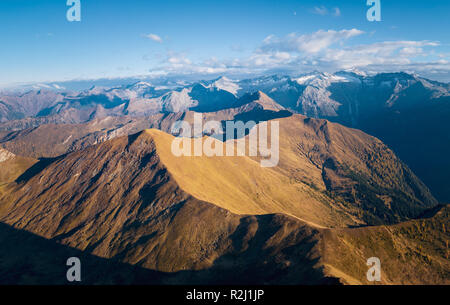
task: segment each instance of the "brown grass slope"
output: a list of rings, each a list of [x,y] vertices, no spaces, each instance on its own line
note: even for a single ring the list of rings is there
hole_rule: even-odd
[[[13,183],[16,179],[28,169],[35,164],[38,160],[33,159],[19,156],[13,154],[5,150],[0,148],[0,196],[2,193],[4,188],[6,188],[9,184]]]
[[[348,284],[371,284],[366,277],[367,267],[366,262],[369,257],[379,257],[381,264],[381,284],[450,284],[450,266],[448,242],[450,238],[448,227],[450,216],[450,206],[442,206],[434,211],[436,215],[389,226],[381,226],[344,229],[322,230],[320,240],[321,263],[325,265],[325,273],[331,276],[340,277],[342,282]]]
[[[178,275],[184,279],[192,277],[200,282],[208,282],[203,278],[210,278],[216,281],[273,282],[299,283],[308,280],[319,282],[324,279],[321,271],[313,268],[316,259],[311,249],[315,243],[314,235],[318,232],[302,223],[283,215],[240,216],[205,202],[199,201],[179,188],[170,174],[160,161],[152,138],[149,133],[144,132],[133,136],[115,139],[53,160],[44,166],[36,165],[19,177],[16,184],[10,185],[0,201],[0,221],[16,228],[27,231],[88,253],[164,272],[175,272],[185,270],[212,270],[206,273],[183,273]],[[176,277],[169,282],[181,281]]]
[[[171,276],[159,279],[165,283],[314,283],[333,282],[332,278],[340,278],[343,283],[364,283],[365,258],[379,255],[384,266],[397,266],[384,281],[388,283],[443,283],[448,276],[448,266],[441,260],[441,252],[429,249],[441,249],[440,241],[449,237],[440,234],[439,226],[448,222],[448,213],[441,218],[434,218],[433,234],[440,235],[437,244],[432,237],[415,245],[418,231],[411,231],[409,237],[400,232],[382,238],[392,238],[391,249],[377,239],[385,227],[321,229],[320,226],[346,226],[353,223],[365,223],[358,213],[365,214],[357,202],[345,201],[343,190],[333,198],[325,182],[322,188],[303,182],[296,169],[303,170],[312,164],[329,160],[328,154],[334,153],[334,170],[339,179],[352,179],[339,172],[347,170],[342,164],[352,161],[362,172],[369,163],[356,143],[371,140],[370,147],[380,141],[361,133],[342,140],[338,132],[328,131],[328,143],[305,156],[301,154],[305,149],[282,152],[280,168],[262,169],[256,161],[246,157],[224,158],[173,159],[166,146],[171,137],[155,129],[127,137],[122,137],[50,160],[43,160],[31,167],[14,182],[6,185],[0,199],[0,221],[20,230],[25,230],[90,254],[162,272],[172,272]],[[288,124],[304,124],[304,137],[285,137],[286,130],[282,119],[281,139],[296,148],[300,139],[309,139],[305,146],[317,141],[314,137],[326,137],[326,133],[303,117],[295,115]],[[407,267],[411,260],[399,260],[396,255],[402,255],[400,246],[404,246],[416,266],[427,253],[433,263],[429,269]],[[404,187],[411,186],[410,180],[396,184]],[[387,166],[379,164],[382,179]],[[297,173],[297,179],[289,180],[289,173]],[[389,154],[380,143],[380,154]],[[405,276],[396,275],[395,270],[404,270]],[[386,227],[393,231],[404,224]],[[397,215],[388,209],[388,215]],[[344,146],[349,142],[356,147]],[[377,215],[370,211],[368,215]],[[298,219],[304,219],[312,225]]]
[[[270,168],[262,168],[258,162],[247,157],[238,156],[218,157],[189,157],[185,156],[177,157],[171,153],[171,144],[174,137],[158,130],[149,130],[148,132],[156,142],[157,151],[163,163],[181,188],[198,199],[213,203],[236,214],[251,214],[256,215],[260,214],[281,213],[293,216],[319,227],[337,225],[335,217],[338,206],[334,207],[327,197],[304,184],[290,181],[288,177]],[[214,141],[218,146],[223,142]]]
[[[273,168],[260,168],[259,158],[237,157],[175,157],[171,152],[172,136],[156,130],[149,131],[157,143],[157,149],[162,160],[177,182],[185,191],[200,199],[216,204],[238,214],[282,213],[291,215],[318,226],[335,227],[362,225],[390,224],[416,217],[426,209],[438,204],[425,185],[396,157],[394,153],[379,140],[364,133],[322,120],[310,119],[300,115],[294,115],[290,117],[278,119],[280,126],[280,164]],[[214,141],[217,145],[222,142]]]
[[[400,159],[385,145],[378,139],[358,130],[345,127],[325,120],[313,119],[298,115],[294,115],[290,117],[279,119],[280,125],[280,160],[279,165],[276,169],[288,176],[293,180],[302,182],[324,193],[334,202],[341,203],[346,211],[353,216],[356,223],[373,225],[394,223],[418,216],[423,210],[437,205],[437,202],[428,189]]]
[[[393,223],[414,217],[426,208],[436,205],[436,201],[419,179],[380,141],[359,131],[346,128],[324,120],[310,119],[300,115],[277,119],[280,123],[280,164],[274,170],[261,168],[249,158],[173,158],[169,150],[170,137],[155,133],[161,140],[158,148],[163,151],[160,155],[178,183],[189,193],[200,199],[217,204],[239,214],[286,213],[321,226],[334,227],[355,225]],[[170,129],[171,123],[178,119],[192,120],[192,112],[181,114],[174,114],[159,118],[139,119],[127,122],[120,118],[108,118],[81,125],[46,125],[8,135],[1,144],[17,154],[41,157],[53,157],[67,152],[81,149],[150,125],[165,130]],[[263,94],[257,94],[244,107],[269,103]],[[230,119],[239,111],[228,117],[213,113],[206,114],[208,119]],[[219,174],[210,175],[209,171]],[[222,190],[228,188],[227,193]]]

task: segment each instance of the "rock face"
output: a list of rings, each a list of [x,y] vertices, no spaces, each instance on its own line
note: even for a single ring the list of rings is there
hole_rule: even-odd
[[[5,122],[24,118],[37,116],[39,112],[46,108],[53,107],[64,99],[64,94],[49,90],[31,90],[27,92],[12,93],[0,95],[0,122]]]
[[[2,162],[6,161],[15,157],[16,156],[12,153],[6,150],[0,148],[0,162]]]

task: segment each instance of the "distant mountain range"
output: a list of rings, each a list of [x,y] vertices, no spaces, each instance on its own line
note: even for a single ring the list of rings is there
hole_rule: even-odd
[[[124,115],[141,116],[163,112],[180,112],[189,110],[201,112],[211,112],[236,107],[245,103],[245,96],[260,91],[265,93],[286,109],[312,117],[334,118],[340,122],[357,127],[373,112],[379,112],[387,108],[395,111],[418,106],[429,100],[444,100],[450,97],[450,85],[429,80],[405,73],[385,73],[369,76],[361,73],[340,71],[334,74],[315,72],[297,77],[281,76],[276,75],[236,81],[223,77],[209,81],[201,81],[173,88],[162,86],[154,86],[147,82],[140,81],[132,84],[109,88],[94,86],[87,90],[77,92],[43,89],[17,93],[17,92],[4,93],[0,96],[1,104],[0,121],[3,122],[31,117],[43,117],[53,115],[65,116],[79,122],[108,115]],[[83,114],[70,114],[75,110]]]
[[[167,130],[170,119],[181,116],[175,114],[192,111],[206,113],[213,117],[228,118],[248,112],[253,107],[252,115],[237,116],[255,120],[268,119],[274,114],[267,111],[256,111],[254,102],[260,99],[260,92],[271,99],[271,110],[282,110],[337,122],[349,127],[360,129],[381,139],[393,149],[431,189],[439,200],[450,202],[450,187],[446,178],[450,170],[450,128],[446,121],[450,116],[450,85],[430,80],[406,73],[385,73],[369,75],[356,71],[342,71],[334,74],[315,72],[294,77],[274,75],[241,80],[232,80],[226,77],[190,83],[169,83],[165,86],[142,81],[111,88],[94,87],[79,92],[43,89],[20,92],[3,93],[0,98],[0,135],[48,124],[78,124],[111,117],[126,117],[133,121],[147,119],[146,127],[158,127],[165,118]],[[10,135],[2,140],[12,139]]]

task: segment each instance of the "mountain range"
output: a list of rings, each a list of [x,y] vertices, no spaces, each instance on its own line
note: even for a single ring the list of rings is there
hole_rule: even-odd
[[[367,258],[374,256],[381,258],[383,269],[382,284],[448,284],[450,277],[448,250],[449,189],[446,180],[450,167],[446,152],[450,153],[449,130],[445,120],[450,114],[449,85],[405,73],[387,73],[369,75],[356,71],[342,71],[334,74],[315,72],[294,77],[273,75],[237,81],[224,77],[172,87],[156,86],[144,81],[111,88],[94,87],[80,92],[42,89],[23,92],[3,92],[0,96],[0,238],[0,269],[11,276],[0,276],[0,283],[65,283],[64,268],[58,261],[67,255],[81,256],[92,271],[85,283],[161,284],[366,284]],[[261,168],[258,157],[175,157],[171,152],[171,125],[180,119],[193,123],[195,113],[202,113],[204,120],[279,122],[279,164],[272,168]],[[35,259],[29,251],[40,253]],[[18,240],[25,241],[15,249]]]
[[[322,118],[364,131],[379,138],[394,150],[431,189],[436,197],[443,201],[450,201],[450,187],[443,179],[450,170],[450,161],[446,157],[450,152],[450,129],[445,122],[450,114],[450,85],[430,80],[406,73],[385,73],[369,75],[356,71],[341,71],[334,74],[315,72],[294,77],[273,75],[237,81],[223,77],[209,81],[201,81],[189,84],[166,86],[154,86],[148,82],[141,81],[128,85],[110,88],[95,87],[79,92],[71,92],[45,89],[0,94],[0,135],[12,131],[24,130],[46,124],[77,124],[110,117],[153,118],[150,127],[160,120],[160,115],[190,111],[212,113],[230,109],[236,109],[259,99],[257,92],[262,92],[274,101],[275,109],[283,109],[315,118]],[[234,111],[246,111],[245,107]]]
[[[155,129],[145,130],[134,135],[118,137],[68,154],[29,163],[19,176],[13,170],[0,189],[0,221],[14,230],[27,231],[56,243],[121,264],[128,264],[156,273],[139,281],[149,283],[310,283],[314,284],[335,283],[358,284],[365,283],[364,255],[376,254],[382,256],[384,264],[396,267],[386,271],[383,283],[444,283],[448,278],[448,261],[444,259],[446,231],[442,232],[440,226],[448,220],[447,207],[440,207],[424,185],[378,140],[361,132],[322,120],[310,119],[300,115],[279,119],[281,127],[280,137],[285,141],[280,159],[285,161],[275,169],[265,169],[248,157],[212,158],[204,157],[179,159],[170,154],[171,135]],[[4,165],[11,166],[17,162],[15,155],[9,153]],[[44,241],[36,238],[29,247],[43,247]],[[427,232],[422,240],[415,240],[416,230]],[[2,268],[11,269],[10,260],[3,262]],[[408,270],[408,276],[402,276],[399,270]],[[375,159],[366,157],[373,153],[380,156]],[[124,281],[135,281],[130,274]],[[302,130],[293,135],[292,129]],[[31,263],[31,270],[39,268]],[[424,258],[429,264],[423,267]]]

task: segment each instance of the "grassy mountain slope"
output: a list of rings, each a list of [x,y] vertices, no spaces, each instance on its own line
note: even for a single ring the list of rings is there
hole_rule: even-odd
[[[312,119],[299,115],[294,115],[290,117],[280,119],[280,163],[276,169],[283,172],[292,179],[303,182],[316,189],[323,191],[335,202],[341,202],[357,218],[361,219],[364,224],[380,224],[393,223],[419,215],[423,209],[435,206],[437,202],[428,189],[400,159],[385,145],[378,139],[355,129],[351,129],[325,120]]]
[[[169,150],[172,136],[156,130],[149,130],[130,136],[120,137],[52,159],[41,160],[23,172],[14,182],[4,185],[0,200],[0,222],[12,227],[3,238],[28,231],[62,245],[82,251],[84,255],[93,255],[108,259],[112,263],[125,263],[156,272],[142,275],[138,282],[145,283],[270,283],[278,284],[319,283],[355,283],[364,282],[365,257],[380,255],[383,266],[398,266],[388,273],[385,283],[442,283],[448,275],[448,266],[442,258],[442,246],[448,235],[439,231],[448,220],[448,213],[431,217],[428,233],[421,238],[416,220],[391,226],[344,228],[351,225],[364,223],[364,211],[358,203],[341,199],[342,190],[328,187],[325,178],[321,189],[298,180],[290,181],[287,174],[298,168],[307,173],[306,164],[322,175],[329,167],[338,177],[331,176],[330,180],[343,178],[339,164],[351,164],[370,175],[376,167],[380,177],[397,177],[391,188],[405,193],[418,182],[408,180],[399,173],[391,173],[391,167],[383,164],[372,165],[356,144],[364,140],[369,148],[379,140],[351,130],[328,131],[317,120],[314,126],[302,116],[280,119],[282,141],[290,141],[291,147],[299,147],[296,136],[287,137],[283,120],[292,120],[305,126],[305,138],[317,147],[309,157],[301,154],[306,149],[281,152],[280,160],[290,159],[278,168],[261,168],[257,160],[246,157],[209,158],[205,157],[175,158]],[[120,280],[105,277],[106,282],[135,282],[131,275]],[[426,270],[418,265],[427,254],[432,267]],[[0,264],[1,270],[11,270],[18,260]],[[15,250],[6,246],[0,253],[0,257],[9,257]],[[397,210],[386,208],[385,215],[401,218]],[[335,167],[314,165],[329,160],[331,153]],[[411,258],[417,269],[407,265],[412,261],[397,259],[401,254]],[[391,156],[383,147],[380,143],[380,154]],[[31,237],[33,246],[40,248],[40,242]],[[414,197],[420,207],[429,205]],[[384,219],[369,209],[368,215]],[[24,270],[39,268],[31,263]],[[401,166],[392,155],[392,165]],[[386,228],[394,233],[390,235],[382,234]],[[375,177],[357,183],[377,181]],[[335,198],[330,194],[339,191]],[[397,270],[405,272],[398,276]]]
[[[321,260],[325,266],[326,274],[341,277],[343,283],[352,284],[369,284],[365,276],[367,271],[366,260],[374,256],[380,258],[383,284],[450,284],[450,267],[448,242],[450,238],[450,233],[447,227],[450,219],[450,209],[447,205],[434,210],[435,215],[390,226],[365,227],[348,229],[323,230],[320,244],[322,256]]]

